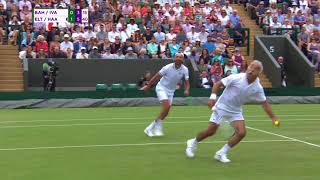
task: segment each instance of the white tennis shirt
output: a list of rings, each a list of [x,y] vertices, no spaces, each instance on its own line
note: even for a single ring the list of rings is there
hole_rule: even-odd
[[[216,108],[221,109],[228,112],[235,113],[241,113],[242,111],[242,105],[249,102],[262,102],[266,101],[266,98],[261,84],[259,78],[256,79],[253,83],[249,84],[247,80],[246,73],[240,73],[238,74],[233,74],[227,77],[222,79],[221,81],[225,87],[225,88],[222,94],[216,103]]]
[[[188,68],[182,64],[180,68],[178,69],[177,70],[174,63],[170,63],[162,68],[159,72],[159,73],[162,77],[158,83],[157,86],[160,86],[170,93],[172,93],[175,91],[176,87],[176,86],[182,79],[187,80],[189,79],[189,75]]]

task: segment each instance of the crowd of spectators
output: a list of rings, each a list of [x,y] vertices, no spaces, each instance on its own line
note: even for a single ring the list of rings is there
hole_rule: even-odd
[[[199,64],[200,71],[210,80],[216,80],[230,73],[237,73],[243,71],[247,64],[238,47],[246,44],[246,34],[243,28],[244,26],[237,11],[231,7],[229,1],[222,0],[218,1],[214,0],[127,0],[6,0],[0,0],[0,39],[2,44],[4,36],[8,35],[8,43],[20,46],[19,58],[53,58],[76,59],[143,59],[147,60],[158,59],[170,59],[178,52],[182,52],[186,59],[192,59]],[[32,8],[89,8],[89,23],[32,23]]]
[[[271,35],[278,34],[282,34],[287,35],[296,40],[298,46],[302,51],[316,67],[318,73],[320,69],[320,36],[319,32],[320,28],[320,1],[316,0],[270,0],[264,1],[254,0],[250,0],[246,5],[247,9],[252,12],[255,18],[257,23],[262,27],[265,33]]]

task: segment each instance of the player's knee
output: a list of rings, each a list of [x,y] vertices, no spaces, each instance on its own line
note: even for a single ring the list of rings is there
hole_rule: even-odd
[[[241,130],[237,132],[236,131],[237,136],[241,138],[244,138],[246,135],[246,131],[245,130]]]

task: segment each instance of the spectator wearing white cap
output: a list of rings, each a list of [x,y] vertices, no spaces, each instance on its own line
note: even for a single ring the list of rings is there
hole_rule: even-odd
[[[230,4],[229,1],[225,1],[225,5],[222,7],[223,11],[224,9],[228,15],[231,15],[233,11],[233,8],[230,6],[228,5]]]
[[[183,10],[183,9],[180,5],[180,1],[178,0],[176,0],[174,7],[172,9],[175,13],[176,16],[179,16]]]
[[[60,45],[60,50],[64,51],[66,53],[68,48],[71,48],[73,50],[74,49],[73,44],[73,43],[69,41],[70,36],[67,34],[64,35],[64,40]]]
[[[86,53],[86,48],[85,47],[81,47],[80,50],[80,51],[78,54],[77,52],[76,59],[88,59],[89,58],[89,54]]]
[[[125,59],[137,59],[137,54],[135,53],[134,52],[132,47],[128,47],[127,50],[127,52],[125,56]]]
[[[102,55],[100,54],[97,46],[93,46],[92,49],[92,50],[89,55],[89,58],[92,59],[98,59],[102,58]]]
[[[0,5],[1,3],[3,5],[3,9],[7,10],[5,9],[7,9],[7,5],[6,0],[0,0]]]
[[[22,0],[20,1],[19,2],[19,8],[20,12],[23,8],[23,6],[26,6],[24,5],[28,6],[28,10],[31,11],[32,9],[32,5],[30,1],[28,0]]]

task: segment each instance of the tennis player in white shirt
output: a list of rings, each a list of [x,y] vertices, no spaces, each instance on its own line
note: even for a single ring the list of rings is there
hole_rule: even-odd
[[[148,137],[157,136],[163,136],[162,122],[168,114],[172,104],[174,93],[176,89],[177,84],[182,80],[184,80],[185,88],[184,95],[189,97],[189,89],[190,89],[188,68],[183,65],[184,59],[184,55],[181,53],[177,53],[174,58],[174,63],[171,63],[165,66],[156,74],[152,77],[149,83],[145,86],[140,89],[144,91],[148,91],[153,84],[159,80],[160,80],[156,87],[156,91],[158,98],[162,105],[161,111],[157,118],[148,126],[145,128],[144,132]]]
[[[208,106],[213,110],[210,120],[209,126],[204,130],[197,134],[197,135],[194,139],[190,139],[187,141],[186,156],[192,158],[195,156],[195,151],[198,143],[208,137],[213,135],[219,127],[220,122],[223,119],[229,122],[233,127],[235,131],[227,143],[219,150],[218,150],[214,156],[215,159],[223,163],[227,163],[231,161],[227,157],[228,151],[240,142],[246,136],[246,129],[242,111],[242,105],[249,102],[261,102],[264,110],[269,116],[273,122],[278,121],[276,116],[273,114],[271,106],[266,100],[266,98],[258,77],[263,70],[262,62],[254,60],[249,66],[245,74],[243,73],[231,75],[223,79],[215,84],[212,89],[212,93],[208,102]],[[216,94],[221,87],[226,87],[216,103]]]

